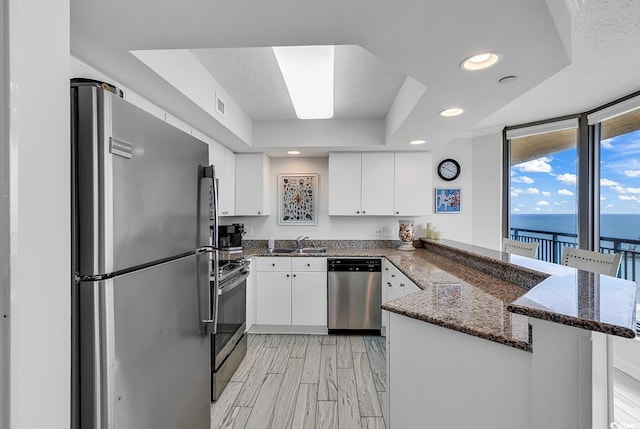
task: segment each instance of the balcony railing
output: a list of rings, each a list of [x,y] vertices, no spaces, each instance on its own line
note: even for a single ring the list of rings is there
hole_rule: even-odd
[[[577,247],[577,234],[545,231],[519,228],[511,228],[511,238],[517,240],[528,242],[535,242],[539,243],[537,258],[538,259],[559,264],[562,253],[562,247]],[[638,270],[640,262],[640,240],[608,237],[601,236],[600,239],[600,252],[605,253],[622,253],[621,265],[618,273],[618,277],[634,281],[640,280]]]

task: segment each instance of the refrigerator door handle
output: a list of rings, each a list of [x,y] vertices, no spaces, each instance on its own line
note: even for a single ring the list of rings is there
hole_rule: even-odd
[[[215,168],[214,164],[204,168],[204,177],[211,179],[211,187],[210,185],[211,192],[210,199],[213,203],[212,213],[213,227],[213,242],[212,244],[214,248],[218,248],[218,224],[219,226],[218,207],[219,203],[218,198],[218,181],[215,174]]]
[[[209,287],[211,297],[212,319],[212,326],[210,330],[211,334],[217,334],[218,316],[219,288],[219,282],[220,284],[219,276],[219,257],[218,250],[214,248],[213,253],[213,265],[214,281],[213,287]],[[211,289],[213,289],[213,293],[211,293]]]

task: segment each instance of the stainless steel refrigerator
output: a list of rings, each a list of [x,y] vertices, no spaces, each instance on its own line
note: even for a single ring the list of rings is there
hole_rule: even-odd
[[[208,429],[210,425],[210,334],[212,326],[209,280],[210,262],[210,214],[215,220],[214,176],[212,167],[208,166],[208,148],[206,144],[156,118],[122,99],[116,89],[104,84],[72,80],[71,91],[72,119],[72,232],[73,263],[72,366],[72,421],[75,428],[90,429],[123,428],[134,429]]]

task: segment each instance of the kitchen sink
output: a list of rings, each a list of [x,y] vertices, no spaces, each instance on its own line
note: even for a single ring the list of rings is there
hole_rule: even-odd
[[[293,253],[295,249],[291,248],[274,248],[272,249],[267,249],[266,252],[269,253]]]
[[[270,254],[287,254],[291,253],[306,254],[323,254],[327,252],[327,247],[317,247],[315,248],[279,248],[267,249],[266,252]]]
[[[305,248],[295,249],[294,251],[295,253],[310,254],[322,254],[327,252],[327,248],[325,247],[320,247],[316,248]]]

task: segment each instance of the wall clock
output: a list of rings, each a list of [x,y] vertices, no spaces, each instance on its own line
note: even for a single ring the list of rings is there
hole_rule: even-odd
[[[448,181],[452,181],[456,179],[460,174],[460,164],[456,160],[452,159],[445,159],[439,163],[437,170],[439,177],[443,180]]]

